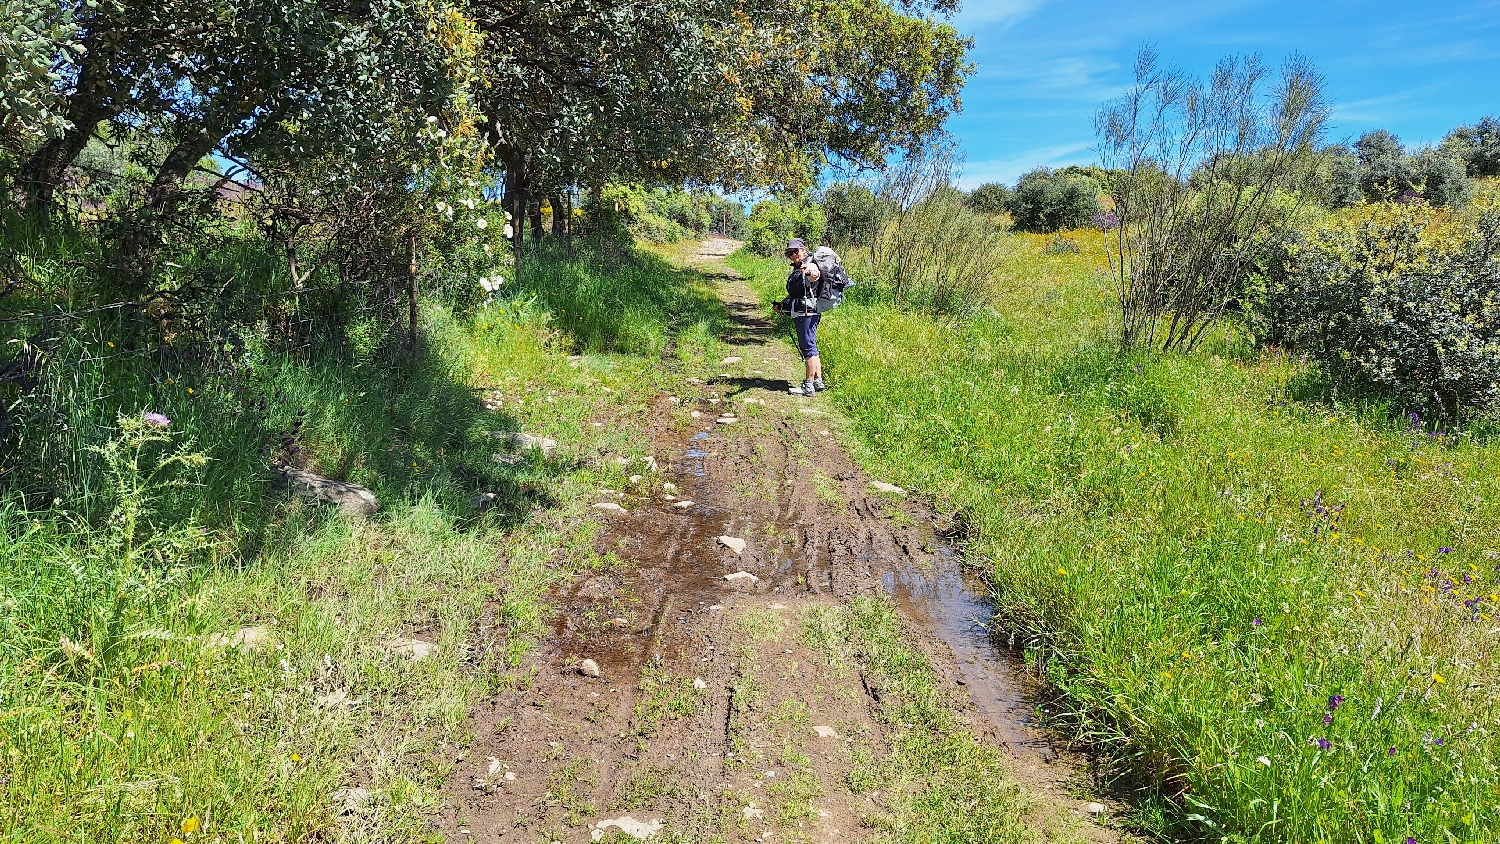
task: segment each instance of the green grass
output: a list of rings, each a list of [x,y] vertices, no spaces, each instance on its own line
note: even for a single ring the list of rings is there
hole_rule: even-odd
[[[577,349],[595,352],[615,351],[651,357],[671,354],[689,363],[708,362],[728,321],[723,305],[695,271],[680,269],[650,251],[620,248],[551,246],[524,267],[518,287],[520,297],[531,297],[549,310],[555,329],[568,336]]]
[[[1500,832],[1500,665],[1497,661],[1500,534],[1495,446],[1471,437],[1409,429],[1377,409],[1299,402],[1292,391],[1306,373],[1284,358],[1260,353],[1227,330],[1194,356],[1118,352],[1097,235],[1077,231],[1083,255],[1046,255],[1042,238],[1021,237],[991,311],[964,323],[939,322],[856,297],[824,321],[822,342],[834,400],[849,415],[860,458],[881,476],[960,507],[970,528],[966,557],[990,576],[1002,636],[1018,642],[1061,696],[1055,725],[1099,752],[1122,787],[1137,786],[1137,823],[1175,835],[1242,841],[1493,841]],[[773,299],[781,280],[780,265],[740,254],[731,261]]]
[[[665,378],[657,354],[601,353],[570,361],[575,339],[555,330],[562,317],[532,297],[517,294],[462,314],[431,302],[423,309],[423,341],[416,356],[397,356],[373,342],[350,356],[300,360],[269,353],[253,358],[235,381],[181,381],[137,368],[97,374],[114,384],[109,400],[64,402],[79,425],[58,486],[76,497],[57,507],[27,510],[14,498],[0,508],[0,842],[214,840],[301,841],[339,836],[331,792],[358,784],[383,795],[350,835],[374,840],[428,840],[424,812],[434,807],[445,776],[440,748],[463,744],[466,713],[477,696],[527,678],[513,669],[548,625],[550,587],[578,573],[611,564],[593,552],[589,497],[599,486],[621,488],[626,470],[601,454],[643,455],[642,421]],[[298,459],[315,470],[369,485],[383,502],[376,518],[354,522],[293,502],[268,484],[270,457],[291,455],[282,437],[293,433]],[[555,459],[503,466],[490,457],[504,448],[487,431],[545,433],[561,443]],[[668,347],[712,353],[712,337],[661,312],[638,317]],[[620,264],[581,262],[555,277],[557,297],[577,297]],[[208,637],[250,626],[270,628],[278,646],[252,652],[208,646]],[[612,284],[622,290],[679,284],[678,274],[640,269]],[[397,636],[435,642],[439,649],[418,663],[390,651]],[[164,431],[140,424],[142,411],[164,412],[173,421]],[[496,492],[493,507],[476,515],[468,503],[475,492]],[[91,449],[117,442],[113,464]],[[177,448],[185,459],[152,473]],[[708,325],[718,318],[696,289]]]
[[[1016,842],[1034,840],[1025,823],[1026,803],[1004,769],[1001,751],[978,740],[954,710],[926,659],[907,641],[899,614],[889,600],[860,598],[851,605],[813,607],[805,617],[804,638],[827,657],[830,671],[855,664],[861,668],[864,683],[877,694],[876,715],[887,729],[884,745],[858,760],[845,784],[856,793],[880,797],[863,823],[879,835],[875,840],[935,844],[969,842]]]

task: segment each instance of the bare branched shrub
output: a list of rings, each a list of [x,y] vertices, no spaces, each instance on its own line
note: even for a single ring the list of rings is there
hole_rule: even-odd
[[[1123,345],[1191,350],[1207,330],[1242,294],[1245,282],[1275,234],[1290,221],[1318,174],[1318,142],[1328,116],[1320,76],[1305,58],[1294,55],[1285,62],[1275,82],[1257,56],[1221,60],[1206,86],[1180,70],[1161,67],[1153,50],[1143,48],[1136,62],[1136,85],[1122,97],[1105,105],[1095,119],[1105,165],[1125,171],[1115,186],[1119,224],[1113,268],[1119,282]]]
[[[1007,234],[988,218],[970,208],[953,182],[960,160],[953,145],[936,142],[888,170],[877,192],[887,213],[869,247],[870,261],[897,301],[909,307],[956,315],[971,312],[989,301],[1007,251]]]

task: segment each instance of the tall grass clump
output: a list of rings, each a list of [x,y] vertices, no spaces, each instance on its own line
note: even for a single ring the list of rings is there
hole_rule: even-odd
[[[545,257],[524,266],[515,294],[520,299],[532,298],[551,315],[556,327],[580,351],[617,352],[658,358],[669,351],[694,359],[704,356],[728,321],[722,304],[696,273],[682,270],[647,252],[588,243],[569,246],[553,246],[540,253]]]
[[[867,200],[851,187],[825,193],[825,203],[848,202],[859,205],[862,221],[856,226],[839,217],[840,210],[830,207],[826,214],[842,223],[836,231],[850,240],[834,242],[855,280],[866,288],[857,295],[887,298],[906,308],[951,317],[969,315],[985,307],[997,293],[997,284],[1008,256],[1007,233],[989,217],[970,206],[965,196],[953,185],[959,162],[957,150],[950,144],[935,142],[888,169],[878,187]]]
[[[1231,332],[1215,332],[1193,356],[1121,350],[1112,337],[1114,296],[1105,278],[1103,235],[1079,231],[1079,254],[1048,254],[1042,238],[1021,235],[1029,264],[991,314],[953,329],[883,303],[849,302],[822,325],[832,397],[850,417],[858,455],[883,477],[936,496],[963,513],[969,527],[965,554],[991,581],[999,642],[1014,644],[1055,692],[1052,726],[1098,753],[1105,780],[1136,794],[1135,824],[1167,834],[1230,841],[1309,842],[1489,841],[1500,833],[1500,671],[1500,491],[1492,443],[1460,433],[1444,433],[1355,407],[1295,402],[1287,387],[1306,366],[1275,351],[1262,353]],[[769,300],[780,271],[739,255],[736,266],[760,279]]]

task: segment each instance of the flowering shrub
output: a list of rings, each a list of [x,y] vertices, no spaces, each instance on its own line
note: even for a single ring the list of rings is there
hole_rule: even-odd
[[[1493,211],[1447,224],[1423,203],[1371,205],[1364,213],[1293,235],[1277,249],[1269,264],[1260,316],[1265,337],[1308,354],[1336,379],[1394,399],[1404,406],[1453,416],[1466,409],[1500,407],[1500,214]]]

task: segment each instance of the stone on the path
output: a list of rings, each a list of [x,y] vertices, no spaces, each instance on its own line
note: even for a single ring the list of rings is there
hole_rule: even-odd
[[[752,803],[742,809],[742,813],[745,820],[762,819],[764,816],[764,810]]]
[[[717,418],[715,423],[722,425],[738,423],[738,417],[731,415],[725,415]]]
[[[820,725],[812,728],[815,733],[818,737],[827,739],[838,738],[838,734],[834,728]]]
[[[682,501],[677,501],[672,504],[673,507],[679,509],[685,509],[692,506],[695,502],[691,500],[680,500]]]
[[[703,414],[699,411],[695,410],[690,412],[690,417],[694,419],[700,418]]]
[[[394,637],[386,643],[386,650],[390,652],[407,658],[415,662],[425,659],[437,650],[438,646],[434,643],[412,638],[402,637]]]
[[[753,584],[759,581],[759,578],[754,575],[744,571],[738,571],[731,574],[725,575],[725,580],[737,584],[742,582],[748,584]]]
[[[650,472],[656,473],[660,471],[660,469],[656,459],[654,456],[649,455],[643,458],[643,461]]]
[[[624,834],[643,841],[649,839],[662,829],[664,823],[660,820],[648,821],[639,821],[627,815],[616,819],[608,819],[602,820],[591,830],[591,841],[601,841],[611,828],[617,829]]]
[[[507,441],[519,449],[524,450],[535,448],[541,451],[545,457],[551,457],[557,448],[557,442],[552,438],[519,432],[491,432],[491,436],[499,438]]]
[[[741,538],[726,536],[718,536],[717,542],[737,554],[742,554],[746,546],[746,541]]]
[[[290,466],[280,466],[279,470],[284,481],[296,497],[315,503],[329,503],[337,506],[340,512],[347,515],[369,516],[378,511],[380,504],[372,491],[360,485],[328,478]]]
[[[707,686],[706,682],[700,678],[694,679],[693,684],[694,688],[699,691],[706,690]]]
[[[728,356],[721,361],[721,365],[730,365],[739,363],[742,361],[742,357],[736,356]]]
[[[877,491],[902,496],[907,495],[907,490],[903,488],[889,483],[872,480],[869,485]]]
[[[513,467],[526,463],[523,455],[503,454],[494,454],[491,459],[498,464]]]
[[[476,511],[482,511],[488,509],[498,497],[495,493],[481,493],[472,497],[470,502],[471,508]]]
[[[594,509],[613,513],[624,514],[629,513],[620,505],[613,502],[601,502],[593,505]]]
[[[598,665],[593,659],[585,659],[580,661],[577,667],[578,672],[583,675],[594,678],[598,678],[602,675]]]
[[[256,651],[267,648],[274,648],[280,643],[271,628],[266,626],[250,626],[228,633],[213,633],[207,639],[207,645],[211,648],[234,648],[246,651]]]
[[[1083,807],[1082,811],[1086,814],[1094,816],[1099,816],[1107,813],[1107,807],[1100,803],[1096,802],[1087,802]]]
[[[632,484],[639,484],[644,479],[642,475],[637,474],[629,477],[628,481]]]
[[[787,605],[779,603],[773,603],[768,605],[768,609],[773,610],[784,610],[788,608]]]
[[[809,415],[828,415],[825,411],[818,410],[811,408],[801,408],[799,412]]]

